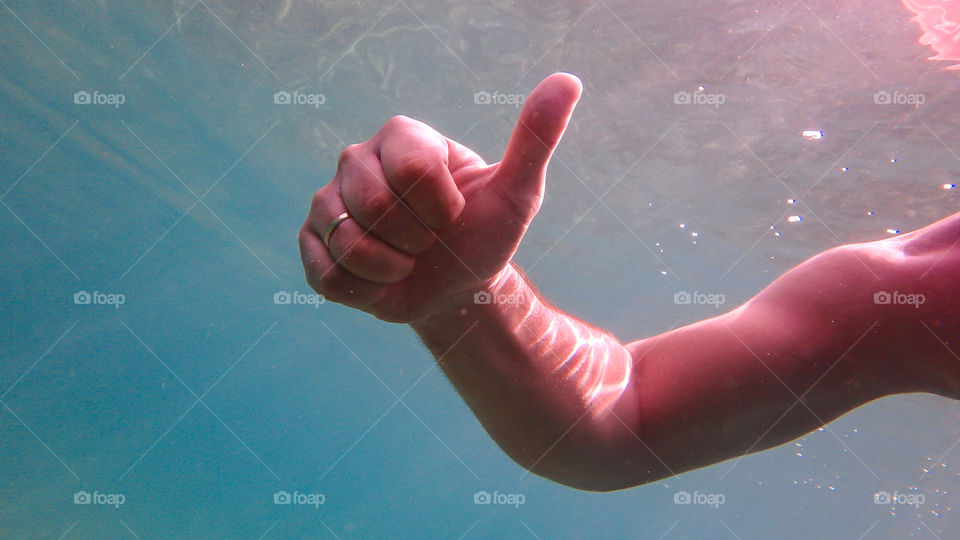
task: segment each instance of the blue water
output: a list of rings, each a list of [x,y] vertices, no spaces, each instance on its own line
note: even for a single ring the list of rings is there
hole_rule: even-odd
[[[433,2],[183,2],[139,4],[6,2],[0,12],[0,201],[2,322],[0,340],[0,538],[952,538],[958,533],[960,406],[930,395],[883,398],[785,446],[612,495],[579,492],[525,473],[494,445],[410,330],[337,305],[277,304],[276,293],[307,293],[295,238],[313,192],[331,179],[339,150],[368,138],[393,114],[413,115],[496,162],[518,110],[511,105],[477,105],[475,92],[524,93],[555,69],[581,76],[586,90],[548,176],[547,199],[516,257],[546,297],[573,314],[631,341],[718,313],[714,307],[674,305],[676,290],[721,292],[732,309],[791,266],[832,245],[887,236],[886,228],[910,230],[957,210],[958,196],[942,185],[958,178],[957,75],[923,60],[929,53],[900,4],[724,2],[598,2],[445,4]],[[676,104],[674,93],[698,91],[726,96],[722,106]],[[724,496],[719,507],[673,504],[679,490]],[[925,95],[923,106],[875,104],[877,91]],[[925,496],[918,506],[873,504],[876,491]],[[473,504],[480,491],[523,495],[520,506]],[[323,105],[274,104],[278,91],[323,95]],[[278,492],[319,504],[274,504]],[[822,140],[804,140],[802,130],[823,130]],[[85,493],[106,504],[74,504]]]

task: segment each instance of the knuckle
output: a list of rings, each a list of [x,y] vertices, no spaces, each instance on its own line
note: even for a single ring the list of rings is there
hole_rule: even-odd
[[[299,230],[297,235],[298,243],[302,252],[306,252],[306,243],[307,235],[311,233],[308,229],[306,222]]]
[[[397,128],[401,128],[409,125],[414,120],[404,115],[395,115],[389,119],[384,125],[384,129],[389,131]]]
[[[360,149],[361,145],[359,144],[350,144],[340,154],[338,160],[338,173],[346,170],[359,160]]]
[[[379,192],[368,195],[361,203],[360,208],[361,217],[369,223],[372,223],[380,219],[388,213],[393,207],[396,201],[390,193],[383,192]]]
[[[339,298],[343,297],[345,292],[351,288],[346,272],[335,263],[325,268],[312,267],[307,271],[305,276],[307,284],[317,293],[324,295],[325,298],[335,301]]]
[[[361,269],[370,265],[375,258],[367,238],[362,238],[338,250],[340,254],[338,258],[338,264],[346,264],[348,268]]]
[[[404,241],[400,247],[404,251],[412,255],[416,255],[424,252],[430,248],[435,242],[435,236],[430,233],[412,235]]]
[[[310,265],[305,273],[305,278],[308,285],[316,292],[320,294],[327,294],[331,289],[328,276],[330,275],[331,271],[329,270],[325,272],[320,269],[315,265]]]
[[[315,211],[323,207],[325,203],[325,192],[323,187],[315,192],[311,200],[311,209]]]
[[[430,174],[434,167],[438,165],[440,160],[422,153],[415,153],[398,160],[395,170],[397,184],[406,188],[411,188],[418,184],[428,186],[431,182]]]
[[[325,294],[327,291],[327,287],[326,289],[324,279],[322,276],[318,276],[315,271],[308,271],[305,276],[307,284],[316,292],[320,294]]]

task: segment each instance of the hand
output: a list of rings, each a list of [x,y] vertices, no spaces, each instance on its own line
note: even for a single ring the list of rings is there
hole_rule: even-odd
[[[316,193],[299,237],[302,260],[309,285],[329,300],[360,309],[390,322],[421,322],[438,311],[462,301],[488,285],[508,263],[543,200],[546,166],[564,131],[581,92],[580,81],[572,75],[557,73],[543,80],[526,100],[500,163],[488,165],[472,151],[418,121],[400,116],[392,118],[368,141],[350,146],[342,152],[334,179]],[[328,224],[344,211],[352,217],[335,228],[327,248],[321,238]]]

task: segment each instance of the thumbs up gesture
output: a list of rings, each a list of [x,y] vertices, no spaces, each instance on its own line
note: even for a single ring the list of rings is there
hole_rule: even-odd
[[[488,286],[509,262],[542,202],[547,164],[564,131],[581,93],[580,81],[570,74],[556,73],[543,80],[526,99],[500,163],[488,165],[471,150],[418,121],[400,115],[389,120],[369,141],[347,147],[341,154],[334,179],[314,194],[311,208],[298,238],[308,284],[327,299],[368,312],[385,321],[411,323],[423,321],[439,310],[463,301]]]

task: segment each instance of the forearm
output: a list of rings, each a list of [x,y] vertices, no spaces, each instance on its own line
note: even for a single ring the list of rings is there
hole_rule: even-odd
[[[582,475],[586,482],[603,474],[592,466],[587,457],[602,460],[602,441],[618,431],[635,420],[636,410],[621,399],[631,378],[632,367],[629,353],[614,337],[546,304],[518,269],[509,265],[486,290],[490,303],[475,303],[471,293],[428,321],[412,326],[437,359],[440,367],[498,445],[517,462],[539,474],[570,484]]]

